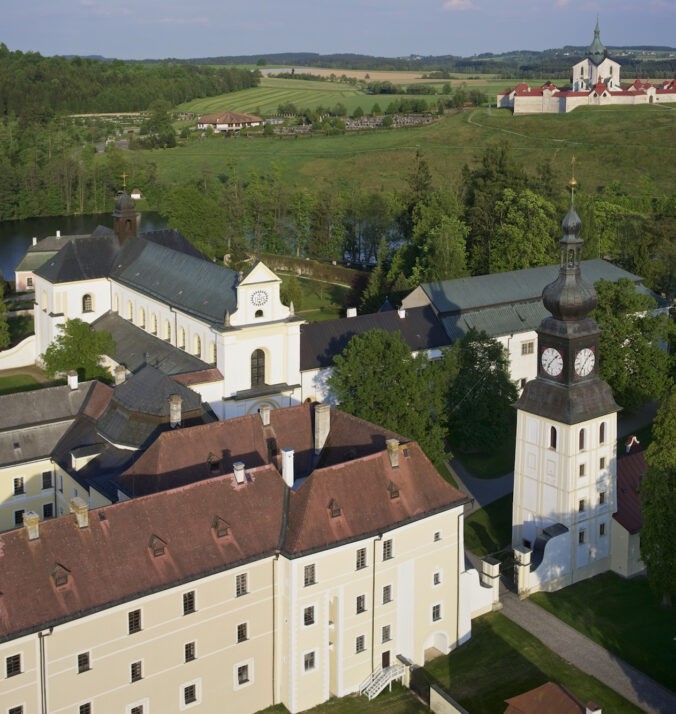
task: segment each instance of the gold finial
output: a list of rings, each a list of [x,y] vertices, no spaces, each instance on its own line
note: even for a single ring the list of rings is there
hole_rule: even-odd
[[[122,175],[123,181],[123,190],[126,190],[126,181],[127,175],[124,171]]]
[[[571,159],[571,179],[569,183],[569,187],[570,187],[572,193],[574,193],[577,183],[575,179],[574,174],[575,156],[573,155]]]

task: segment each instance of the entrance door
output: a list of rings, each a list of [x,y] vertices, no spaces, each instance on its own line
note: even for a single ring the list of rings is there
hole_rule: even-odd
[[[385,669],[390,666],[390,651],[386,651],[382,653],[382,669]]]

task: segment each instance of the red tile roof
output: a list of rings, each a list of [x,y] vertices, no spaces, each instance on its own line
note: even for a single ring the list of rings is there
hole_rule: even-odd
[[[253,115],[229,111],[225,111],[225,112],[200,116],[198,120],[199,123],[222,124],[247,123],[259,122],[263,121],[260,117]]]
[[[173,375],[170,377],[174,381],[185,386],[190,386],[194,384],[200,384],[219,381],[223,379],[223,376],[217,368],[213,368],[202,370]]]
[[[509,705],[503,714],[585,714],[585,705],[577,698],[560,685],[552,682],[548,682],[544,685],[517,696],[504,701]]]
[[[646,471],[644,451],[636,450],[617,459],[617,511],[613,517],[631,534],[638,533],[642,526],[642,519],[638,487]]]

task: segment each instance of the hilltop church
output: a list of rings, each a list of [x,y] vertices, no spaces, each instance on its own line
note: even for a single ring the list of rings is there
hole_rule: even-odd
[[[623,105],[652,104],[676,101],[676,78],[655,86],[637,79],[630,85],[624,87],[620,81],[621,64],[609,57],[607,49],[601,42],[599,25],[597,20],[593,40],[587,49],[586,56],[572,67],[570,87],[558,87],[549,80],[540,87],[531,87],[525,83],[521,83],[498,94],[496,107],[501,108],[511,108],[514,114],[549,113],[567,113],[580,106]]]

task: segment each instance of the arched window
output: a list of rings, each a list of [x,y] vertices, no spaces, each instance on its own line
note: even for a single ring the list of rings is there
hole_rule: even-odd
[[[140,308],[139,313],[139,323],[138,323],[141,328],[145,329],[146,325],[145,311],[144,308]]]
[[[93,300],[91,294],[85,294],[82,298],[82,312],[84,313],[93,312]]]
[[[211,341],[209,345],[209,363],[215,365],[217,361],[217,357],[216,348],[215,342]]]
[[[579,432],[579,450],[581,451],[585,449],[585,429],[580,429]]]
[[[255,318],[259,318],[263,317],[263,310],[259,309],[255,311]]]
[[[265,384],[265,355],[262,349],[256,349],[251,356],[251,388]]]
[[[119,297],[116,293],[114,296],[113,307],[113,309],[115,313],[119,313]]]
[[[194,355],[201,358],[201,340],[199,336],[195,334],[193,342],[193,351]]]
[[[164,324],[164,338],[165,340],[170,342],[171,340],[171,324],[169,320],[167,319]]]
[[[606,426],[605,422],[600,423],[599,439],[599,443],[603,444],[604,442],[605,444],[606,430]]]
[[[185,331],[183,327],[178,328],[178,344],[177,346],[181,349],[185,349],[186,344],[185,341]]]
[[[556,450],[557,446],[557,431],[556,427],[552,426],[550,428],[550,435],[549,444],[550,448]]]
[[[151,313],[150,322],[150,330],[153,335],[157,335],[158,329],[157,317],[155,313]]]
[[[127,319],[131,321],[133,321],[133,306],[131,301],[128,301],[127,306]]]

